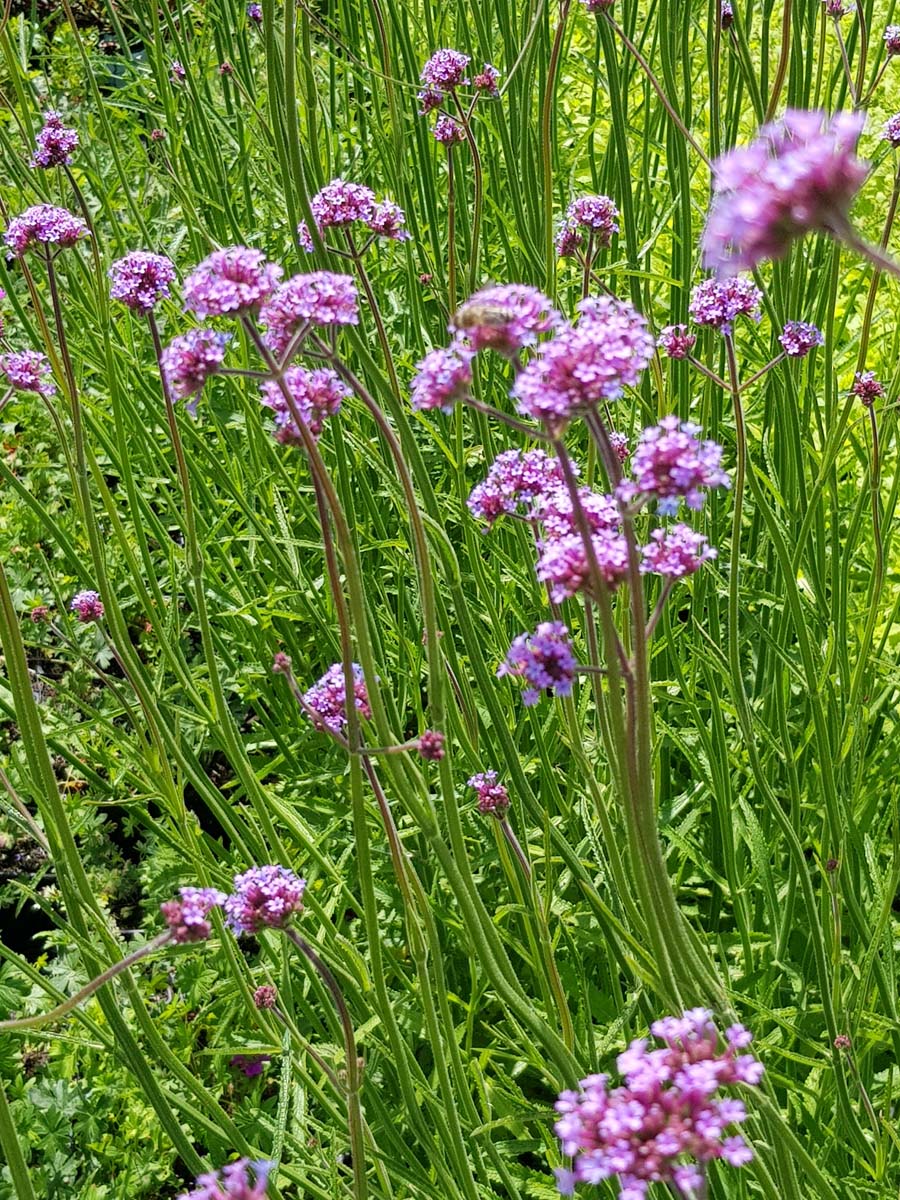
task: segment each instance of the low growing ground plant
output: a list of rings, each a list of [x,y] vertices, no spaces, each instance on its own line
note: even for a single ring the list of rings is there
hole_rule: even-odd
[[[900,844],[894,741],[900,680],[894,538],[897,363],[895,221],[900,188],[900,35],[892,5],[591,0],[397,0],[71,6],[7,10],[0,25],[0,214],[5,248],[0,346],[0,890],[5,932],[0,947],[0,1198],[461,1200],[578,1195],[635,1200],[870,1200],[897,1195],[897,908]]]

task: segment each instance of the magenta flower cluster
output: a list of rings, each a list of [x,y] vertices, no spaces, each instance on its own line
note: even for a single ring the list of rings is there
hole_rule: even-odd
[[[200,392],[208,378],[220,370],[229,338],[228,334],[206,328],[197,328],[177,337],[161,352],[161,371],[174,399],[184,399]],[[196,408],[196,400],[187,407],[193,413]]]
[[[830,117],[820,111],[787,110],[780,121],[762,127],[755,141],[725,154],[714,163],[714,194],[703,239],[704,265],[725,275],[751,269],[766,259],[781,259],[794,240],[813,230],[841,235],[846,229],[850,204],[866,177],[868,167],[856,157],[856,146],[865,121],[864,112],[840,112]]]
[[[717,550],[709,545],[706,536],[679,522],[670,528],[657,527],[650,534],[651,542],[642,548],[640,570],[644,573],[654,573],[670,580],[677,580],[695,572],[705,563],[717,558]]]
[[[275,440],[283,444],[303,446],[304,440],[298,421],[298,416],[313,439],[318,440],[326,418],[337,414],[350,392],[331,368],[308,369],[296,364],[287,369],[283,377],[285,387],[291,398],[290,403],[276,380],[266,380],[262,385],[262,403],[273,411],[275,422]]]
[[[411,386],[411,403],[413,408],[419,410],[439,409],[446,413],[451,412],[455,404],[468,395],[472,384],[472,362],[473,352],[463,344],[456,342],[449,347],[436,349],[429,352],[419,361]]]
[[[466,54],[452,49],[440,49],[433,54],[421,71],[420,79],[427,87],[441,92],[450,91],[469,83],[466,72],[471,60]]]
[[[374,191],[366,186],[336,178],[310,199],[310,206],[317,230],[322,235],[326,230],[334,228],[347,230],[360,223],[374,235],[392,240],[408,240],[411,236],[405,226],[405,215],[400,207],[390,200],[377,202]],[[309,252],[314,251],[314,244],[306,221],[298,226],[298,238],[302,247]]]
[[[682,359],[687,358],[696,342],[696,336],[688,331],[688,327],[682,324],[668,326],[662,329],[657,338],[657,345],[669,358]]]
[[[346,707],[346,691],[343,667],[341,663],[335,663],[326,672],[305,694],[303,698],[305,705],[314,712],[323,726],[333,732],[339,732],[347,724]],[[362,669],[357,663],[351,664],[354,681],[354,706],[363,718],[370,719],[372,715]]]
[[[182,944],[206,940],[213,930],[208,918],[213,908],[222,906],[226,899],[225,893],[213,888],[181,887],[179,891],[179,899],[167,901],[160,905],[161,912],[175,943]]]
[[[30,164],[33,168],[44,169],[71,164],[73,151],[79,146],[79,136],[76,130],[67,127],[63,124],[61,114],[53,109],[44,113],[44,125],[35,137],[35,148]]]
[[[900,25],[890,25],[885,28],[883,38],[887,56],[894,56],[900,53]]]
[[[47,249],[51,247],[64,248],[72,246],[81,238],[88,235],[89,231],[85,222],[63,208],[46,204],[40,204],[27,209],[21,215],[10,220],[3,239],[15,255],[21,257],[27,250],[39,246]]]
[[[890,117],[886,122],[883,129],[882,140],[886,141],[895,149],[900,148],[900,112]]]
[[[191,1191],[180,1195],[176,1200],[266,1200],[269,1173],[272,1165],[267,1162],[252,1162],[248,1159],[243,1158],[218,1170],[198,1177]]]
[[[246,10],[248,19],[253,23],[257,25],[261,24],[263,20],[263,12],[261,4],[253,2],[248,4]]]
[[[725,334],[731,334],[734,320],[741,315],[758,322],[761,318],[762,293],[751,279],[744,277],[734,277],[722,280],[711,278],[704,280],[693,289],[689,305],[690,315],[696,324],[713,328]]]
[[[658,425],[644,429],[632,457],[632,477],[619,486],[619,495],[627,501],[655,499],[660,513],[669,514],[677,510],[679,499],[684,498],[689,508],[700,509],[703,503],[702,489],[730,486],[729,476],[721,468],[722,447],[713,441],[701,441],[698,437],[701,428],[689,422],[681,422],[677,416],[671,415],[661,419]]]
[[[266,928],[283,928],[289,921],[293,914],[302,910],[306,882],[286,868],[275,864],[252,868],[234,878],[234,892],[226,897],[223,904],[228,925],[237,935],[257,933]]]
[[[440,108],[447,93],[454,95],[457,89],[471,84],[476,92],[476,99],[482,95],[495,98],[499,95],[499,72],[491,63],[484,63],[483,70],[470,80],[466,74],[471,61],[470,57],[461,52],[451,49],[442,49],[435,52],[422,69],[420,80],[426,86],[418,93],[419,115],[426,115]],[[433,133],[437,142],[450,146],[465,139],[466,134],[463,122],[447,112],[441,112],[435,124]]]
[[[473,350],[492,349],[508,357],[515,357],[523,348],[534,346],[540,334],[551,332],[561,325],[561,317],[545,294],[533,287],[521,284],[490,285],[472,295],[453,315],[450,325],[451,332],[466,339]]]
[[[651,1032],[663,1045],[652,1049],[647,1038],[634,1040],[616,1062],[624,1084],[611,1089],[608,1075],[594,1074],[581,1081],[579,1091],[563,1091],[555,1105],[559,1118],[554,1128],[564,1153],[573,1159],[572,1169],[557,1171],[558,1186],[563,1195],[571,1195],[577,1183],[597,1184],[618,1176],[619,1200],[644,1200],[652,1183],[672,1184],[685,1195],[704,1192],[706,1163],[718,1159],[738,1168],[751,1160],[754,1153],[739,1134],[727,1135],[729,1127],[741,1124],[747,1116],[742,1100],[717,1094],[722,1087],[759,1084],[765,1069],[752,1055],[742,1053],[753,1037],[741,1024],[729,1027],[722,1040],[708,1010],[695,1009],[654,1022]]]
[[[10,387],[18,391],[31,392],[48,397],[54,395],[56,390],[49,361],[43,353],[26,350],[0,355],[0,367]]]
[[[521,451],[512,449],[503,452],[496,458],[485,479],[472,490],[466,504],[473,516],[482,521],[489,529],[500,516],[517,514],[523,504],[529,517],[533,504],[549,490],[561,488],[563,480],[559,462],[541,450]]]
[[[788,357],[803,358],[816,347],[824,344],[824,335],[814,324],[796,321],[787,321],[779,338],[781,344]]]
[[[176,277],[174,264],[168,257],[145,251],[134,251],[113,263],[109,270],[109,276],[112,282],[110,292],[111,298],[120,301],[128,307],[143,315],[150,313],[159,301],[170,296],[170,288]]]
[[[281,266],[267,262],[261,250],[241,246],[234,246],[215,251],[198,265],[184,281],[183,292],[185,309],[202,320],[211,317],[232,317],[254,312],[268,299],[279,281],[282,273]]]
[[[479,813],[492,815],[500,819],[505,815],[510,805],[510,799],[506,788],[497,782],[498,778],[497,771],[489,770],[474,775],[468,779],[467,785],[476,791]]]
[[[884,384],[877,379],[873,371],[856,372],[851,390],[853,395],[857,396],[865,406],[871,407],[875,400],[883,397],[886,390]]]
[[[279,359],[284,355],[292,341],[299,345],[305,331],[312,327],[358,324],[358,296],[355,283],[351,276],[322,271],[293,276],[276,288],[260,310],[259,321],[265,331],[263,341]]]
[[[100,619],[104,613],[104,606],[97,592],[93,590],[83,590],[75,595],[70,602],[70,611],[74,613],[79,622],[87,624]]]
[[[509,676],[521,678],[526,686],[522,694],[523,703],[527,706],[536,705],[542,692],[549,691],[564,698],[571,693],[577,665],[569,639],[567,627],[559,621],[540,623],[533,633],[523,633],[514,639],[504,661],[497,671],[498,677]]]
[[[591,195],[577,199],[570,204],[565,217],[557,233],[555,241],[556,250],[559,257],[574,256],[584,244],[585,235],[592,239],[595,246],[605,248],[610,245],[612,235],[619,232],[618,218],[619,213],[613,199],[602,195]]]
[[[519,374],[512,391],[519,413],[543,422],[556,432],[561,431],[571,419],[621,395],[625,387],[636,385],[654,350],[654,342],[643,317],[630,303],[610,296],[582,300],[578,306],[580,316],[576,326],[566,326],[539,347],[538,353]]]

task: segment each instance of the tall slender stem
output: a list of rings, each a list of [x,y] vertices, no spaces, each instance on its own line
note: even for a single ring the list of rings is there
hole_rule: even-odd
[[[552,114],[562,46],[571,0],[560,0],[558,20],[551,51],[546,77],[544,81],[544,92],[541,116],[541,148],[543,171],[543,214],[544,246],[546,269],[546,290],[551,297],[555,294],[556,272],[553,232],[553,173],[552,150]]]

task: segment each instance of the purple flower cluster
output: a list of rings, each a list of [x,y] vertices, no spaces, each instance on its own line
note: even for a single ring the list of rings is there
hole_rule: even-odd
[[[708,1010],[696,1009],[653,1023],[652,1034],[665,1045],[651,1050],[647,1038],[637,1039],[616,1060],[625,1084],[610,1090],[608,1076],[599,1074],[582,1079],[579,1090],[562,1092],[555,1106],[560,1118],[554,1126],[564,1154],[573,1157],[573,1169],[556,1172],[561,1193],[571,1196],[577,1183],[596,1184],[618,1175],[620,1200],[645,1200],[651,1183],[674,1184],[680,1192],[692,1194],[703,1190],[705,1165],[716,1158],[736,1167],[751,1161],[753,1152],[740,1135],[725,1136],[728,1127],[742,1123],[748,1115],[741,1100],[715,1096],[720,1088],[737,1084],[758,1085],[765,1069],[752,1055],[739,1053],[753,1038],[742,1025],[731,1026],[724,1035],[724,1047]]]
[[[547,538],[562,538],[579,531],[572,499],[566,487],[557,486],[548,489],[534,499],[531,517],[541,524]],[[578,493],[581,509],[590,532],[595,535],[613,533],[619,529],[621,521],[619,507],[614,497],[597,493],[586,487],[580,487]]]
[[[411,385],[411,403],[413,408],[419,410],[439,409],[449,414],[456,403],[468,396],[472,383],[472,350],[456,341],[450,347],[431,350],[417,365],[416,372]]]
[[[734,24],[734,12],[731,0],[721,0],[720,9],[720,26],[722,30],[727,30]]]
[[[820,111],[788,110],[780,121],[761,128],[756,141],[722,155],[714,164],[714,193],[703,241],[704,265],[726,275],[752,269],[764,260],[783,258],[793,240],[811,231],[841,233],[846,228],[849,205],[866,177],[867,167],[856,156],[856,145],[866,119],[863,112],[842,112],[830,117]]]
[[[894,148],[900,148],[900,112],[890,117],[885,124],[883,130],[882,139],[888,142]]]
[[[706,537],[683,524],[676,524],[669,529],[659,528],[652,531],[650,544],[642,548],[641,572],[654,573],[669,579],[679,579],[698,570],[704,563],[717,557],[717,550],[709,545]]]
[[[186,78],[186,71],[182,63],[178,59],[171,61],[170,72],[170,76],[172,84],[182,84]]]
[[[98,593],[93,590],[83,590],[75,595],[70,602],[69,608],[76,616],[79,622],[87,624],[100,619],[104,613],[104,607]]]
[[[643,429],[632,459],[632,478],[620,484],[619,495],[628,502],[638,498],[654,498],[661,513],[670,513],[677,510],[679,498],[684,498],[689,508],[700,509],[703,503],[702,488],[730,487],[729,476],[721,469],[722,447],[715,442],[698,440],[699,427],[671,415],[661,419],[659,425]]]
[[[255,934],[266,928],[284,928],[293,914],[302,910],[302,901],[306,885],[305,881],[286,868],[275,864],[252,868],[234,878],[234,892],[225,898],[224,905],[227,924],[237,934]]]
[[[253,999],[254,1004],[257,1009],[270,1009],[274,1008],[277,1001],[277,991],[275,987],[271,985],[263,985],[254,990]]]
[[[619,232],[618,218],[619,212],[613,200],[604,195],[590,195],[576,200],[570,204],[555,240],[557,254],[561,257],[573,256],[584,243],[585,231],[598,247],[609,247],[612,235]]]
[[[192,312],[200,319],[219,316],[237,316],[257,310],[271,295],[282,274],[281,266],[267,262],[262,251],[242,246],[234,246],[215,251],[199,264],[185,280],[183,290],[185,309]]]
[[[871,407],[876,399],[883,397],[886,390],[884,384],[877,379],[872,371],[856,372],[851,390],[853,395],[857,396],[866,407]]]
[[[474,76],[472,83],[473,88],[480,93],[491,98],[499,98],[499,83],[500,73],[491,63],[484,63],[483,70]]]
[[[529,515],[534,502],[548,491],[559,488],[563,480],[559,462],[541,450],[521,451],[512,449],[502,452],[493,463],[486,478],[471,491],[467,504],[473,516],[483,521],[489,529],[500,516],[517,514],[520,505],[525,505]]]
[[[180,1195],[176,1200],[266,1200],[268,1180],[271,1164],[264,1162],[252,1162],[248,1159],[243,1158],[217,1171],[203,1174],[197,1178],[195,1186],[191,1191]]]
[[[66,166],[72,162],[72,154],[79,144],[79,136],[76,130],[63,126],[61,114],[53,109],[44,114],[44,125],[36,136],[35,143],[36,147],[30,163],[32,168],[47,169],[58,166]]]
[[[295,365],[288,368],[284,375],[284,382],[293,402],[292,408],[277,381],[269,379],[262,384],[262,403],[273,411],[275,419],[275,438],[279,443],[303,447],[303,436],[297,422],[298,413],[312,438],[318,440],[326,418],[337,414],[350,392],[331,368],[308,369],[302,366]]]
[[[584,540],[580,531],[552,538],[543,544],[536,570],[538,580],[547,584],[551,600],[558,604],[584,590],[590,590],[592,567]],[[600,535],[592,534],[591,541],[594,558],[602,581],[609,589],[615,589],[626,577],[628,569],[628,551],[626,539],[619,533],[605,529]]]
[[[465,140],[465,131],[461,123],[449,114],[444,113],[439,116],[433,128],[433,136],[438,143],[448,146],[461,143]]]
[[[4,236],[5,241],[15,255],[21,257],[27,250],[36,246],[65,248],[73,245],[81,238],[89,233],[86,223],[65,209],[47,204],[40,204],[27,209],[21,215],[10,220]]]
[[[843,4],[842,0],[824,0],[824,6],[826,15],[837,21],[841,19],[850,12],[852,8]]]
[[[329,228],[347,229],[356,224],[362,224],[378,236],[394,240],[407,240],[411,237],[405,226],[405,213],[392,201],[376,202],[375,193],[367,186],[335,178],[310,199],[310,206],[317,230],[322,234]],[[302,221],[298,228],[298,236],[301,246],[310,253],[315,249],[307,223]]]
[[[636,385],[654,350],[654,343],[643,317],[630,303],[610,296],[582,300],[579,305],[580,318],[576,326],[566,326],[551,339],[540,346],[538,354],[519,374],[512,392],[520,413],[544,422],[556,431],[561,430],[574,417],[605,401],[617,399],[625,387]]]
[[[170,287],[176,276],[174,264],[168,257],[145,251],[134,251],[113,263],[109,270],[109,276],[112,282],[110,293],[112,299],[118,300],[142,315],[150,313],[159,301],[170,296]]]
[[[451,91],[458,87],[467,85],[469,81],[466,77],[466,72],[471,60],[469,56],[452,49],[440,49],[433,54],[423,67],[420,78],[427,88],[440,92]]]
[[[212,928],[208,918],[213,907],[220,907],[225,903],[226,895],[222,892],[212,888],[183,887],[178,890],[180,899],[167,901],[159,906],[175,944],[184,944],[205,940],[211,935]]]
[[[486,815],[491,814],[499,819],[504,816],[510,805],[510,799],[506,788],[497,782],[498,776],[496,771],[489,770],[473,775],[467,782],[467,786],[476,790],[479,812]]]
[[[263,20],[263,11],[260,3],[249,3],[246,10],[247,16],[250,21],[259,26]]]
[[[746,316],[758,322],[761,318],[762,293],[750,278],[743,277],[734,277],[723,280],[712,278],[704,280],[693,289],[689,306],[690,315],[696,324],[720,330],[724,334],[730,334],[734,320],[739,316]]]
[[[534,632],[522,634],[513,640],[505,660],[497,670],[498,677],[511,676],[523,678],[526,686],[522,694],[523,703],[527,706],[537,704],[542,691],[549,690],[562,698],[571,694],[576,668],[576,662],[569,640],[567,627],[559,621],[540,623]]]
[[[247,1078],[255,1078],[261,1075],[265,1064],[271,1060],[271,1056],[266,1054],[235,1054],[229,1060],[229,1067],[239,1071]]]
[[[441,761],[445,756],[445,735],[439,731],[431,730],[426,730],[420,736],[416,745],[419,754],[425,761]]]
[[[885,28],[883,37],[886,54],[889,56],[900,54],[900,25],[890,25]]]
[[[341,663],[334,663],[313,687],[306,692],[303,698],[306,706],[314,712],[324,727],[334,732],[338,732],[347,724],[345,703],[346,693],[343,667]],[[354,705],[363,718],[370,719],[372,715],[362,669],[358,664],[352,663],[352,672],[354,679]]]
[[[260,310],[259,321],[265,330],[264,339],[266,345],[279,358],[284,354],[295,335],[306,327],[354,324],[358,323],[358,296],[355,283],[351,276],[322,271],[293,276],[276,288]]]
[[[521,349],[535,345],[539,334],[550,332],[559,327],[561,318],[546,295],[534,287],[520,284],[490,285],[472,295],[453,315],[449,330],[459,336],[464,336],[474,350],[492,349],[508,357],[515,357]]]
[[[206,328],[197,328],[177,337],[161,352],[161,370],[174,399],[184,399],[201,391],[208,377],[218,372],[223,363],[229,335]],[[187,407],[192,414],[196,409],[196,400]]]
[[[10,387],[19,391],[32,392],[45,396],[52,396],[57,391],[52,377],[52,370],[49,362],[45,355],[39,352],[27,350],[0,355],[0,367]]]
[[[779,338],[780,343],[789,357],[801,358],[806,356],[814,348],[824,344],[824,335],[814,324],[796,321],[787,321]]]
[[[666,326],[660,332],[657,339],[657,345],[669,358],[682,359],[687,358],[696,341],[696,336],[688,331],[687,325],[682,324]]]

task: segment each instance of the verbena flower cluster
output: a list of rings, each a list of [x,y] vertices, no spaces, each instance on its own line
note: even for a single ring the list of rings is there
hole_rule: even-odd
[[[333,732],[338,732],[347,724],[346,707],[346,691],[343,667],[341,663],[335,663],[303,697],[305,705],[314,712],[325,727]],[[362,669],[359,664],[351,663],[354,682],[354,704],[360,715],[369,720],[372,715]]]
[[[234,892],[227,896],[223,903],[227,924],[237,935],[257,933],[266,928],[283,928],[295,913],[301,911],[306,882],[286,868],[274,864],[252,868],[234,878]]]
[[[658,425],[644,429],[631,459],[631,478],[620,485],[619,494],[630,502],[636,497],[656,499],[659,513],[670,514],[677,510],[679,500],[683,497],[689,507],[699,509],[703,503],[702,489],[730,486],[730,479],[721,467],[722,447],[713,441],[701,441],[698,437],[700,427],[692,423],[680,421],[677,416],[671,415],[661,419]]]
[[[814,324],[796,321],[787,321],[779,340],[786,354],[790,357],[804,357],[816,347],[824,344],[824,335]]]
[[[46,204],[40,204],[27,209],[21,215],[11,219],[4,235],[5,242],[16,256],[23,256],[27,250],[37,247],[50,248],[68,248],[90,233],[86,223],[63,208]]]
[[[256,311],[271,295],[282,275],[281,266],[267,262],[261,250],[241,246],[234,246],[215,251],[196,267],[184,281],[183,294],[185,308],[203,321],[209,317],[238,316]]]
[[[497,782],[498,778],[498,773],[494,769],[472,775],[467,782],[469,787],[476,791],[479,811],[483,814],[490,814],[500,819],[504,816],[510,805],[510,799],[506,788]]]
[[[266,380],[262,385],[262,403],[273,411],[275,422],[275,439],[282,444],[304,446],[304,439],[298,421],[298,416],[312,437],[318,439],[326,418],[339,412],[343,401],[350,396],[350,391],[331,368],[310,369],[297,365],[288,368],[283,376],[284,388],[290,396],[289,402],[280,383],[274,380]]]
[[[714,194],[703,239],[704,265],[726,275],[752,269],[764,260],[783,258],[794,239],[814,230],[840,234],[846,229],[850,204],[867,175],[867,165],[856,157],[856,146],[866,118],[862,112],[840,112],[830,117],[822,112],[788,109],[780,121],[762,127],[755,141],[725,154],[714,163]]]
[[[333,228],[349,230],[356,225],[361,225],[374,235],[391,240],[408,240],[411,236],[405,226],[405,214],[391,199],[378,202],[372,189],[360,184],[335,178],[310,199],[310,206],[316,227],[320,235]],[[298,226],[298,238],[302,247],[309,252],[314,251],[314,244],[306,221]]]
[[[701,281],[692,291],[689,307],[690,316],[696,324],[713,328],[725,334],[731,334],[735,319],[740,316],[746,316],[757,322],[761,319],[762,292],[751,279],[744,277],[735,277],[722,280],[711,278]]]
[[[496,98],[499,94],[499,72],[491,63],[484,63],[483,70],[470,80],[466,75],[471,61],[470,57],[454,49],[442,49],[435,52],[422,69],[420,80],[425,85],[418,94],[419,114],[424,116],[440,108],[449,93],[453,98],[459,88],[471,85],[475,89],[477,99],[481,96]],[[438,142],[449,146],[466,138],[465,123],[469,119],[443,111],[437,119],[432,133]]]
[[[556,253],[561,257],[575,256],[584,244],[586,235],[591,238],[596,246],[605,248],[610,245],[612,235],[619,232],[618,218],[619,212],[613,200],[604,195],[592,195],[577,199],[571,203],[555,238]]]
[[[226,899],[225,893],[213,888],[184,887],[179,889],[179,899],[165,902],[159,906],[164,919],[170,930],[174,942],[178,944],[190,943],[205,940],[211,935],[212,928],[208,918],[213,908],[222,906]]]
[[[359,319],[357,289],[354,280],[347,275],[322,271],[293,276],[276,288],[260,310],[259,321],[264,330],[264,342],[277,357],[282,358],[292,340],[300,340],[299,336],[306,328],[357,324]]]
[[[411,401],[413,409],[422,410],[439,409],[446,413],[451,412],[455,404],[468,395],[472,384],[472,363],[473,351],[460,343],[454,343],[451,347],[432,350],[419,362],[411,386]]]
[[[558,460],[539,450],[523,451],[507,450],[498,455],[491,467],[486,478],[471,491],[467,503],[470,512],[489,528],[500,516],[516,514],[524,506],[526,516],[531,517],[534,503],[552,489],[560,488],[564,482]]]
[[[174,263],[167,257],[146,251],[134,251],[113,263],[109,270],[109,276],[112,282],[110,292],[111,298],[119,301],[136,312],[145,315],[152,311],[158,302],[170,296],[170,288],[176,277]]]
[[[527,684],[522,694],[523,703],[527,706],[536,705],[542,692],[549,691],[562,698],[571,694],[577,664],[569,639],[567,627],[559,621],[540,623],[534,632],[521,634],[513,640],[505,660],[497,670],[498,677],[509,676],[520,678]]]
[[[884,384],[878,380],[872,371],[856,372],[852,389],[852,393],[859,398],[865,406],[871,407],[875,400],[883,397],[886,390]]]
[[[669,358],[680,359],[687,358],[696,343],[696,336],[688,331],[688,327],[683,324],[666,326],[660,332],[657,339],[657,345]]]
[[[180,1195],[177,1200],[266,1200],[269,1174],[272,1164],[265,1162],[252,1162],[248,1159],[243,1158],[216,1171],[199,1176],[192,1190]]]
[[[174,399],[184,399],[199,393],[208,378],[219,371],[224,361],[225,351],[229,338],[228,334],[206,328],[197,328],[177,337],[163,350],[161,358],[161,370]],[[196,408],[196,400],[187,407],[192,413]]]
[[[35,137],[35,150],[32,156],[30,165],[34,168],[44,169],[71,164],[73,151],[79,146],[79,136],[76,130],[66,127],[63,123],[61,114],[53,109],[44,113],[44,125]]]
[[[49,361],[43,353],[26,350],[0,355],[0,367],[10,387],[19,391],[31,392],[48,397],[54,395],[56,390]]]
[[[729,1128],[746,1120],[744,1104],[737,1098],[716,1096],[722,1087],[759,1084],[765,1069],[752,1055],[742,1053],[753,1037],[741,1024],[729,1027],[722,1040],[708,1010],[695,1008],[678,1017],[667,1017],[652,1024],[652,1034],[664,1045],[652,1049],[647,1038],[634,1040],[616,1062],[624,1084],[611,1089],[608,1075],[594,1074],[582,1080],[578,1091],[564,1091],[555,1105],[559,1118],[555,1127],[563,1152],[574,1160],[572,1169],[556,1172],[561,1193],[571,1196],[577,1183],[597,1184],[618,1176],[620,1200],[644,1200],[652,1183],[672,1184],[684,1194],[703,1192],[705,1165],[716,1158],[737,1167],[753,1159],[752,1151],[739,1134],[726,1135]]]
[[[104,613],[104,606],[97,592],[93,590],[83,590],[75,595],[70,602],[70,610],[80,622],[86,624],[100,619]]]

